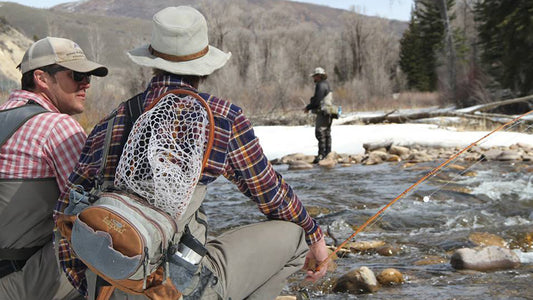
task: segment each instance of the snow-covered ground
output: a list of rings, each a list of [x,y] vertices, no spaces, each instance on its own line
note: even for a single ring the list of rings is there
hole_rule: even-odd
[[[405,124],[373,125],[337,125],[332,125],[332,150],[338,153],[359,154],[364,152],[363,144],[390,141],[395,144],[405,146],[418,145],[440,147],[464,147],[476,141],[486,135],[489,131],[460,131],[452,127],[442,127],[431,124]],[[256,126],[254,130],[259,139],[265,153],[268,159],[280,158],[288,154],[301,153],[312,155],[317,155],[317,141],[314,134],[314,126]],[[489,148],[495,146],[508,146],[519,143],[533,147],[533,135],[524,133],[498,131],[478,144],[483,148]]]

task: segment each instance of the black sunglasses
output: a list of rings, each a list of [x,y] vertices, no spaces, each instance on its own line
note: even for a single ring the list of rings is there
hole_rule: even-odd
[[[75,82],[80,83],[84,81],[84,79],[86,83],[90,83],[91,79],[91,74],[85,73],[81,73],[76,71],[72,71],[72,78]]]
[[[75,82],[80,83],[84,81],[85,79],[86,83],[90,83],[91,79],[91,74],[78,72],[76,71],[71,70],[71,76],[71,77]],[[51,75],[53,75],[58,72],[68,70],[70,70],[70,69],[61,66],[55,65],[52,65],[41,68],[41,69]]]

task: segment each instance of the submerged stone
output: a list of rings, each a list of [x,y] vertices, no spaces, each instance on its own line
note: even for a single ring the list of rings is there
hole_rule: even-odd
[[[475,232],[469,235],[469,241],[471,241],[474,245],[479,246],[496,246],[505,247],[508,245],[507,244],[503,238],[499,236],[485,232]]]
[[[488,271],[506,269],[511,269],[520,266],[520,259],[514,252],[509,249],[497,246],[488,246],[478,250],[467,248],[463,248],[458,250],[452,255],[450,263],[456,269],[463,269],[481,271]]]
[[[398,284],[404,282],[403,274],[398,270],[393,268],[387,268],[382,271],[377,277],[378,282],[382,285],[393,285]]]

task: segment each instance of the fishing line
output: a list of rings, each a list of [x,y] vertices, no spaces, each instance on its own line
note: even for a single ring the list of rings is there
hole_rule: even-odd
[[[473,163],[466,167],[465,169],[453,174],[451,179],[446,181],[445,183],[441,185],[430,194],[423,197],[424,202],[429,201],[433,195],[440,191],[447,186],[453,183],[458,179],[462,178],[462,176],[470,171],[476,167],[476,166],[484,161],[484,159],[480,158]],[[509,126],[502,131],[508,132],[524,123],[522,119],[520,122],[516,122]],[[525,129],[521,130],[521,132],[525,132],[531,128],[533,128],[533,123],[532,125],[528,125]],[[486,143],[489,139],[485,139],[477,145],[480,146]],[[439,172],[434,175],[434,177],[444,171],[442,168]]]
[[[319,271],[324,265],[327,262],[343,247],[353,238],[370,224],[371,224],[392,205],[411,191],[420,184],[436,174],[440,170],[454,160],[459,156],[473,147],[477,145],[491,135],[496,132],[508,127],[529,114],[533,113],[533,110],[530,111],[515,118],[499,126],[474,142],[457,152],[445,161],[433,169],[413,184],[392,200],[360,226],[356,229],[354,233],[341,243],[333,252],[329,254],[327,258],[318,264],[314,271]]]
[[[426,195],[422,197],[422,202],[428,202],[434,195],[442,190],[446,187],[452,184],[462,178],[465,174],[469,172],[473,169],[479,164],[485,161],[481,158],[476,160],[471,164],[464,167],[464,169],[457,172],[453,172],[450,179],[441,184],[441,183],[435,185],[436,187],[431,193]],[[388,212],[384,212],[377,218],[367,225],[367,229],[371,228],[385,216],[386,216]],[[502,131],[508,132],[522,124],[524,122],[516,122],[506,128]],[[439,174],[443,173],[446,168],[443,168],[431,176],[433,178],[437,177]],[[477,144],[478,147],[486,143],[489,139],[485,139]],[[533,127],[533,125],[530,125],[520,132],[525,132],[531,127]],[[450,163],[456,162],[460,157],[455,157]],[[410,195],[412,193],[407,193],[404,198]],[[428,178],[428,182],[432,179]]]

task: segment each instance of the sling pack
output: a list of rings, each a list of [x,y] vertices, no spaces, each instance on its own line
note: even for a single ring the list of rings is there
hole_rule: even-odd
[[[178,299],[181,293],[166,279],[168,271],[166,266],[170,256],[178,249],[183,229],[178,228],[176,221],[168,213],[153,205],[145,198],[126,190],[102,190],[102,181],[115,117],[108,120],[102,160],[97,176],[96,185],[90,193],[81,189],[71,190],[68,207],[58,219],[57,226],[62,235],[69,240],[71,247],[77,256],[94,272],[115,287],[132,294],[143,294],[152,299]],[[209,135],[202,161],[202,169],[206,163],[213,143],[214,129],[213,116],[206,102],[195,93],[187,90],[173,90],[159,97],[146,111],[148,111],[168,95],[183,95],[197,100],[204,107],[208,120]],[[127,159],[131,136],[131,133],[122,154]],[[178,104],[180,111],[185,109],[184,105]],[[137,123],[132,122],[134,129],[138,129]],[[180,136],[180,132],[175,132],[172,137]]]
[[[333,95],[331,91],[329,91],[327,95],[321,100],[320,106],[320,110],[325,114],[330,116],[334,118],[338,118],[339,116],[340,106],[335,106],[333,103]]]
[[[0,131],[0,147],[25,123],[34,116],[41,113],[48,112],[47,110],[33,101],[29,101],[27,104],[14,108],[4,110],[0,111],[0,123],[2,127],[2,131]]]

